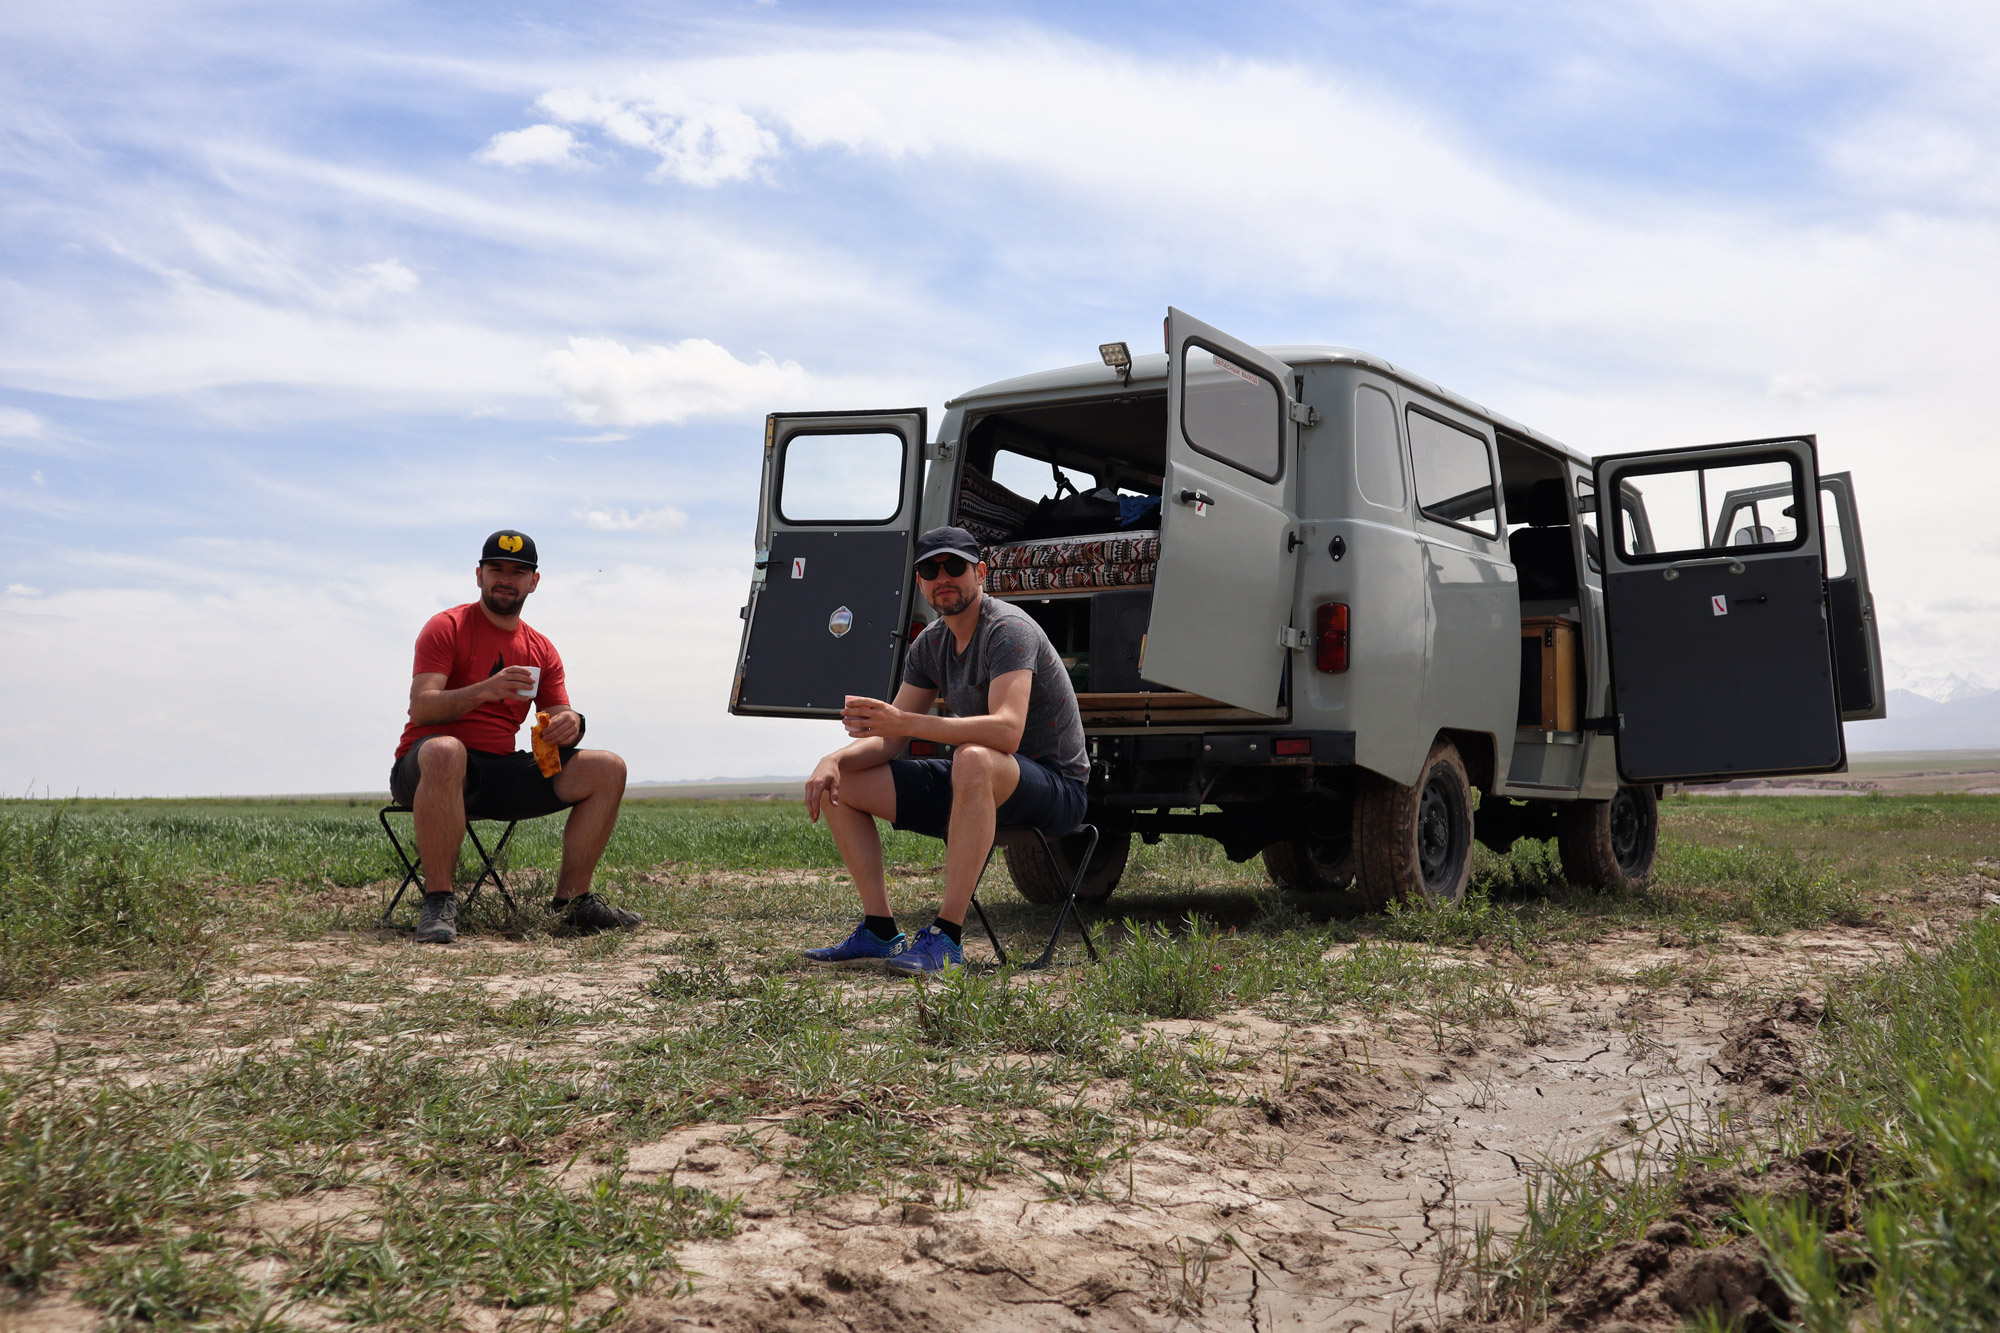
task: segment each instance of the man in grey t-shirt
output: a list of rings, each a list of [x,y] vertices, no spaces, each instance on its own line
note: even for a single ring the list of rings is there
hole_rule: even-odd
[[[1063,663],[1039,625],[1018,608],[984,595],[986,569],[974,538],[962,528],[944,527],[927,532],[918,540],[916,568],[920,589],[940,616],[913,641],[895,702],[851,697],[842,718],[854,742],[819,761],[806,786],[806,804],[813,821],[824,815],[864,906],[864,919],[845,942],[805,954],[809,961],[838,966],[882,965],[894,973],[923,976],[962,964],[961,927],[999,824],[1034,826],[1052,837],[1069,833],[1084,821],[1088,764],[1076,698]],[[896,928],[886,892],[877,816],[896,827],[948,839],[945,897],[934,923],[908,941]],[[899,759],[911,738],[953,745],[952,759]],[[941,699],[946,716],[930,713]]]

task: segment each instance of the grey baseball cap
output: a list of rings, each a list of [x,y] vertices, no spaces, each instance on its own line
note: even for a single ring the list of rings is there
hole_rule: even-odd
[[[923,533],[917,540],[915,561],[920,562],[940,555],[957,555],[975,564],[983,559],[980,544],[967,530],[953,526],[942,526]]]

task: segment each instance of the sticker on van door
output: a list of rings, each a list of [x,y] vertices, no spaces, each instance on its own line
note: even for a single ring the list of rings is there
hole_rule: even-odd
[[[1713,595],[1711,600],[1712,615],[1717,616],[1724,616],[1728,614],[1727,595]]]
[[[791,577],[795,580],[800,580],[805,577],[806,557],[795,557],[792,562],[792,570]]]

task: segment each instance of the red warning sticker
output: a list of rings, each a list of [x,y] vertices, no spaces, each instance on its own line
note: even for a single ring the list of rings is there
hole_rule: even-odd
[[[1716,616],[1724,616],[1728,614],[1727,595],[1713,595],[1711,599],[1712,614]]]
[[[802,557],[795,557],[792,562],[792,570],[791,577],[796,580],[803,579],[805,575],[806,558]]]

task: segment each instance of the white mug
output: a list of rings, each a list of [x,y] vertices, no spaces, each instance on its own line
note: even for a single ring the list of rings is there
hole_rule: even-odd
[[[517,696],[531,701],[535,699],[538,693],[541,668],[533,665],[526,665],[521,668],[530,673],[532,678],[528,687],[516,691]]]

